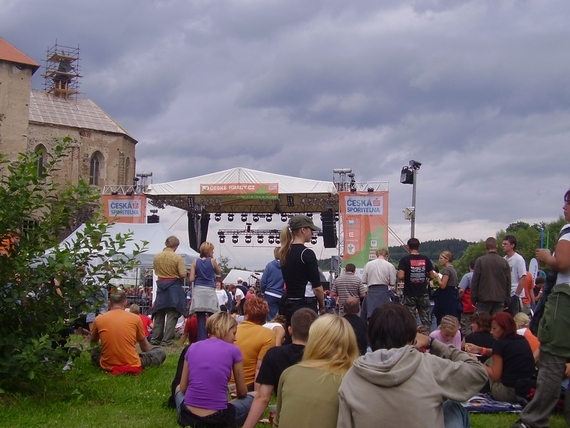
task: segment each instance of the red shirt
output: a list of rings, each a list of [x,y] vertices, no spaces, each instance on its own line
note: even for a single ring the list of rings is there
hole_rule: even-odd
[[[149,336],[151,332],[151,328],[150,327],[152,323],[152,321],[149,317],[145,315],[139,314],[139,316],[142,322],[144,331],[145,331],[145,336],[147,337]]]

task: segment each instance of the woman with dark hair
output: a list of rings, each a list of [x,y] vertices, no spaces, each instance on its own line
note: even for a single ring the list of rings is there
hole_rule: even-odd
[[[540,343],[540,368],[538,374],[536,393],[530,403],[526,406],[521,414],[521,421],[514,425],[518,427],[535,426],[548,426],[549,417],[560,395],[560,385],[563,377],[568,376],[566,364],[570,359],[570,350],[568,336],[570,328],[570,224],[566,224],[560,231],[554,254],[551,255],[548,249],[537,249],[535,255],[539,262],[545,263],[551,269],[550,278],[553,271],[557,272],[555,284],[549,291],[548,280],[543,292],[547,295],[543,315],[538,326],[537,337]],[[563,215],[566,221],[570,223],[570,189],[564,195]],[[566,424],[570,426],[570,399],[567,392],[564,405],[564,416]]]
[[[471,333],[464,338],[463,345],[463,349],[467,352],[471,352],[475,353],[474,346],[482,347],[488,349],[492,349],[495,340],[490,332],[491,326],[491,315],[486,312],[476,312],[471,317]],[[486,356],[480,355],[476,357],[482,362],[484,362],[489,358]]]
[[[492,397],[496,400],[514,403],[518,403],[518,398],[515,392],[515,385],[517,381],[531,379],[535,374],[535,361],[529,343],[525,338],[517,334],[517,328],[513,318],[508,312],[500,312],[491,317],[491,333],[495,339],[492,349],[472,345],[468,347],[469,352],[479,353],[484,356],[493,356],[484,364],[489,376],[490,389]]]
[[[281,264],[283,278],[285,282],[287,295],[285,309],[287,326],[290,326],[292,313],[301,308],[306,307],[317,312],[317,302],[321,313],[325,313],[324,290],[320,283],[320,276],[317,259],[314,251],[304,246],[306,242],[310,242],[314,231],[320,231],[319,227],[315,226],[311,218],[304,215],[298,215],[291,218],[288,225],[282,231],[280,236],[281,246],[278,252],[278,256]]]
[[[268,304],[262,298],[254,297],[246,301],[244,306],[245,314],[244,321],[238,324],[236,346],[241,350],[243,357],[243,368],[246,385],[249,391],[254,391],[254,383],[262,361],[267,351],[276,345],[276,337],[274,331],[263,327],[269,310]]]
[[[387,303],[374,310],[368,324],[368,338],[372,351],[357,359],[345,376],[339,390],[339,412],[337,428],[374,428],[380,425],[384,427],[470,427],[467,411],[457,402],[468,400],[478,392],[488,379],[486,371],[478,361],[459,349],[447,346],[435,339],[416,333],[416,320],[405,306],[395,303]],[[417,350],[428,348],[431,353],[424,353]]]
[[[439,262],[443,270],[439,284],[439,288],[433,293],[434,301],[434,313],[437,325],[441,323],[442,318],[447,315],[455,316],[460,322],[460,314],[459,307],[461,304],[458,294],[458,278],[457,273],[452,264],[453,258],[453,254],[449,251],[443,251],[439,257]]]

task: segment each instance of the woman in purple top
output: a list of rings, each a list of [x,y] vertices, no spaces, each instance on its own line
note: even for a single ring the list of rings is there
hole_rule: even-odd
[[[225,312],[218,312],[207,319],[206,325],[209,339],[192,344],[186,353],[180,383],[175,396],[176,405],[178,410],[178,423],[183,426],[190,426],[196,428],[215,426],[235,427],[244,423],[252,403],[255,393],[248,394],[244,377],[242,355],[238,347],[234,345],[237,329],[237,323],[231,315]],[[237,399],[229,402],[227,398],[227,387],[232,370],[235,380]]]
[[[205,242],[200,245],[200,258],[192,262],[190,272],[189,280],[194,283],[190,311],[190,315],[197,312],[198,330],[198,341],[203,340],[207,338],[206,329],[206,313],[215,313],[219,311],[219,306],[215,288],[215,279],[216,275],[220,275],[221,271],[216,261],[213,257],[214,249],[214,245],[208,242]]]

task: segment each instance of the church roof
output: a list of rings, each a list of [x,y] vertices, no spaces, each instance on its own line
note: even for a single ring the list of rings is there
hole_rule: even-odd
[[[42,91],[32,90],[30,95],[29,116],[29,121],[33,122],[93,130],[125,135],[136,142],[134,138],[102,109],[90,99],[76,98],[74,97],[67,99],[56,97],[51,94]]]
[[[32,74],[41,66],[29,57],[25,54],[4,40],[5,39],[0,38],[0,60],[26,65],[32,68]]]

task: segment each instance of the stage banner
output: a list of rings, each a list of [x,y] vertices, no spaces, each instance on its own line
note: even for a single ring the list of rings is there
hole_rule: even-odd
[[[245,199],[265,199],[269,198],[274,199],[279,195],[279,183],[246,183],[218,184],[214,183],[210,184],[202,184],[200,186],[200,195],[230,196]]]
[[[342,221],[344,240],[344,253],[342,267],[349,263],[353,263],[360,271],[367,262],[375,258],[375,251],[381,248],[388,248],[388,191],[380,191],[378,192],[340,192],[340,212]]]
[[[104,215],[110,221],[124,223],[145,223],[146,217],[146,196],[138,194],[133,196],[121,195],[103,195]]]

